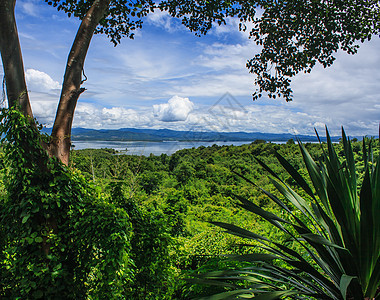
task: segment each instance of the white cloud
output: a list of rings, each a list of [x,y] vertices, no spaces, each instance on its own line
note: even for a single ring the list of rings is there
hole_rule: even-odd
[[[157,9],[152,13],[148,14],[147,19],[148,23],[149,23],[157,27],[159,27],[163,28],[167,31],[169,32],[173,32],[182,29],[182,27],[176,22],[174,18],[169,15],[166,11],[162,11],[158,9]]]
[[[32,110],[34,115],[38,120],[42,124],[48,127],[52,127],[55,116],[57,105],[59,97],[49,94],[45,93],[33,92],[29,92],[29,97],[31,101]]]
[[[47,74],[41,71],[33,69],[27,69],[25,75],[27,83],[28,89],[35,92],[56,92],[60,90],[61,86],[59,82],[55,81]]]
[[[380,113],[377,104],[380,103],[380,86],[376,83],[380,81],[380,73],[378,67],[380,63],[380,53],[378,50],[380,46],[379,39],[363,44],[355,56],[348,55],[342,52],[338,53],[336,61],[331,68],[324,69],[318,65],[311,74],[297,76],[293,82],[294,98],[294,103],[299,109],[311,115],[318,116],[322,119],[325,124],[333,124],[328,127],[338,127],[342,126],[353,134],[371,134],[373,135],[377,133],[380,119]]]
[[[49,127],[51,127],[53,123],[55,116],[57,105],[59,98],[61,87],[59,83],[51,78],[47,73],[34,69],[27,69],[25,76],[26,80],[33,113],[35,117],[37,117],[39,122]]]
[[[131,70],[135,77],[135,79],[142,81],[156,80],[166,76],[174,69],[173,66],[172,58],[167,56],[160,57],[162,58],[157,60],[156,54],[148,49],[141,49],[141,51],[127,54],[129,55],[122,54],[121,58],[126,69]]]
[[[206,47],[203,54],[198,58],[199,60],[198,64],[202,66],[210,68],[214,70],[222,70],[227,68],[235,70],[245,70],[245,64],[248,58],[250,58],[254,44],[250,41],[243,44],[227,45],[229,44],[215,43]]]
[[[215,22],[213,23],[213,27],[211,31],[211,34],[214,34],[218,36],[229,34],[233,34],[237,32],[238,32],[239,26],[239,20],[240,19],[231,17],[226,19],[226,24],[220,26]]]
[[[32,34],[22,33],[23,32],[19,33],[19,36],[25,39],[31,40],[31,41],[35,43],[37,39]]]
[[[297,103],[279,103],[275,101],[265,101],[265,106],[255,102],[244,107],[229,104],[225,101],[214,106],[200,105],[193,108],[193,103],[180,97],[174,97],[166,103],[155,106],[156,112],[146,107],[125,108],[116,106],[108,108],[99,107],[93,104],[79,102],[74,118],[74,127],[79,127],[101,129],[142,128],[184,130],[197,132],[208,131],[233,132],[240,131],[274,133],[288,133],[300,135],[306,134],[314,136],[314,127],[323,135],[325,123],[327,125],[332,135],[340,135],[341,124],[345,127],[347,134],[351,135],[360,135],[364,133],[371,135],[377,134],[379,125],[377,120],[366,122],[359,119],[343,123],[341,119],[336,119],[323,115],[299,111]],[[39,116],[47,126],[51,126],[55,110],[49,103],[37,102]],[[182,122],[168,122],[176,120]],[[188,111],[191,106],[191,113]]]
[[[179,83],[166,91],[166,94],[176,94],[182,96],[187,95],[193,97],[213,97],[217,99],[224,94],[228,92],[235,96],[246,96],[247,98],[251,98],[251,94],[253,90],[253,81],[252,76],[236,71],[232,71],[228,72],[215,74],[211,73],[198,74],[197,76],[193,76],[186,81],[179,82]]]
[[[332,130],[335,134],[335,129],[339,131],[340,125],[321,116],[300,112],[298,112],[294,104],[277,105],[274,101],[271,105],[269,101],[264,105],[260,105],[256,102],[242,109],[238,108],[232,108],[229,106],[214,106],[211,108],[203,108],[195,111],[190,115],[186,124],[188,128],[195,128],[199,131],[210,131],[233,132],[239,131],[273,133],[282,133],[301,134],[314,135],[313,127],[322,130],[325,124],[329,124]]]
[[[33,2],[27,1],[29,2],[22,2],[21,4],[22,10],[24,13],[33,17],[37,17],[38,15],[38,8]]]
[[[160,121],[168,122],[185,121],[190,113],[194,108],[194,104],[187,98],[183,98],[178,96],[174,96],[167,103],[155,105],[153,106],[154,116],[158,118]]]
[[[216,43],[203,45],[201,54],[193,60],[194,68],[198,69],[194,73],[192,77],[181,81],[166,90],[168,93],[181,95],[196,96],[219,97],[228,91],[235,96],[250,96],[254,89],[253,85],[254,77],[250,74],[245,66],[247,59],[251,58],[258,49],[256,45],[251,40],[247,40],[239,44],[234,44]]]
[[[98,107],[88,103],[81,103],[79,102],[75,113],[73,125],[75,127],[93,128],[97,129],[104,128],[111,128],[115,129],[128,127],[139,128],[143,128],[150,125],[153,115],[148,109],[144,108],[138,110],[134,109],[128,109],[121,107],[116,107],[106,108]]]

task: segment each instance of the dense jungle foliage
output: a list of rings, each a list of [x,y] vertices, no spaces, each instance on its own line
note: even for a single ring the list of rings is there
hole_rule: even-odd
[[[274,170],[288,184],[295,185],[294,181],[278,162],[274,155],[276,150],[290,161],[301,174],[306,174],[306,168],[303,164],[299,147],[291,140],[284,144],[275,144],[258,141],[242,146],[221,146],[203,147],[181,150],[170,156],[164,154],[157,156],[120,155],[111,149],[72,151],[72,167],[81,170],[82,174],[113,201],[117,198],[116,193],[126,203],[132,204],[146,215],[147,219],[157,224],[162,234],[166,234],[170,239],[155,239],[158,244],[154,245],[150,242],[139,249],[151,259],[167,259],[161,265],[159,270],[153,270],[157,263],[142,260],[136,271],[141,279],[136,286],[141,292],[154,294],[163,291],[162,285],[168,288],[168,298],[189,298],[210,293],[210,287],[177,284],[176,277],[185,272],[192,272],[200,268],[204,272],[218,268],[226,268],[233,263],[225,261],[218,256],[224,254],[243,253],[247,251],[239,238],[227,235],[207,222],[214,221],[230,222],[255,232],[287,243],[286,237],[277,229],[261,221],[259,217],[248,213],[240,208],[232,194],[243,196],[265,209],[278,213],[280,209],[259,190],[234,174],[232,170],[247,177],[261,187],[276,194],[276,190],[268,178],[268,174],[254,158],[259,158]],[[305,144],[308,151],[316,159],[323,154],[319,144]],[[357,160],[363,156],[361,142],[354,140],[353,147]],[[134,234],[151,234],[151,238],[158,237],[156,233],[144,231],[147,227],[142,228]],[[157,249],[164,246],[167,252],[156,254]],[[342,153],[343,149],[342,144],[336,144],[337,151]],[[377,139],[373,148],[379,150]],[[142,291],[148,286],[150,291]],[[166,267],[165,276],[161,273]],[[151,291],[155,285],[157,290]],[[359,173],[363,171],[364,165]]]
[[[280,165],[274,155],[275,150],[290,161],[300,174],[306,174],[299,148],[291,139],[285,144],[274,144],[257,141],[241,146],[221,146],[203,147],[181,150],[172,155],[149,156],[125,155],[110,149],[72,150],[69,169],[53,168],[47,172],[59,173],[58,179],[48,179],[46,174],[40,175],[49,192],[40,195],[41,191],[33,190],[33,182],[27,184],[35,197],[42,197],[47,204],[49,197],[61,200],[68,218],[63,221],[78,235],[64,244],[66,236],[57,234],[52,229],[51,238],[61,252],[52,256],[76,260],[77,277],[90,273],[90,278],[78,280],[75,284],[87,291],[87,295],[76,295],[80,298],[101,299],[105,295],[129,299],[188,299],[222,291],[224,287],[212,287],[194,284],[185,280],[190,274],[231,267],[242,263],[226,260],[224,254],[242,254],[248,251],[242,239],[226,234],[208,222],[225,222],[234,224],[292,247],[281,231],[261,221],[260,217],[248,213],[240,208],[232,194],[242,196],[268,211],[281,215],[281,210],[259,190],[233,172],[239,173],[273,194],[278,194],[268,178],[268,174],[254,158],[259,158],[283,179],[288,184],[298,190],[293,179]],[[0,295],[6,297],[12,283],[12,278],[25,261],[18,255],[39,247],[45,240],[32,230],[25,235],[23,243],[7,245],[9,234],[5,225],[11,223],[17,230],[30,222],[28,213],[23,213],[20,220],[7,220],[2,216],[0,231],[1,242]],[[9,175],[16,166],[10,165],[2,153],[1,176],[6,185],[1,184],[1,212],[15,209],[10,200]],[[25,293],[29,295],[40,275],[47,271],[42,260],[39,266],[31,266],[26,277],[32,284]],[[65,279],[64,266],[53,262],[54,274],[48,283],[53,289],[59,287],[59,278]],[[320,145],[307,143],[306,148],[315,159],[323,154]],[[57,184],[80,187],[63,196],[55,189]],[[356,160],[360,160],[363,155],[360,141],[353,140],[353,148]],[[34,298],[47,297],[48,293],[35,290]],[[112,272],[118,273],[117,293],[113,294],[115,279]],[[374,140],[375,157],[379,155],[379,140]],[[76,249],[87,245],[85,239],[90,239],[90,249]],[[337,152],[342,154],[343,148],[341,144],[335,144]],[[32,207],[33,211],[46,209],[47,205]],[[363,165],[359,165],[359,183],[362,179]],[[17,194],[24,187],[14,186],[13,193]],[[65,216],[56,215],[55,219],[59,220]],[[83,272],[82,264],[89,264]],[[104,282],[108,282],[111,286],[104,286]],[[30,176],[25,171],[24,178]],[[70,201],[62,197],[71,197]],[[15,178],[20,182],[23,178]],[[118,246],[120,251],[114,251]]]

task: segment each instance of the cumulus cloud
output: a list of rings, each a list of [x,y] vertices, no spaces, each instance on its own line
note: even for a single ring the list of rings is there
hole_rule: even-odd
[[[42,124],[52,124],[53,121],[55,116],[58,101],[58,97],[44,93],[34,92],[30,92],[29,95],[31,102],[32,109],[34,114]]]
[[[268,101],[264,106],[256,103],[243,107],[227,105],[217,105],[209,108],[203,107],[193,111],[186,122],[187,130],[226,132],[235,132],[239,131],[250,132],[277,133],[303,134],[314,135],[313,128],[318,128],[323,134],[324,124],[328,124],[332,131],[339,134],[340,125],[336,124],[335,120],[327,119],[322,116],[297,111],[297,107],[292,104],[277,105]]]
[[[341,52],[336,55],[337,59],[333,66],[327,69],[317,66],[311,74],[297,76],[293,82],[294,98],[294,103],[301,110],[311,115],[322,117],[324,124],[331,124],[337,127],[343,126],[351,134],[377,134],[379,124],[380,116],[378,103],[380,103],[380,91],[379,86],[375,83],[380,80],[380,74],[377,67],[380,62],[380,55],[378,50],[380,46],[379,40],[374,40],[362,45],[358,53],[354,57]]]
[[[60,92],[61,86],[58,82],[52,79],[47,73],[31,68],[26,70],[25,76],[32,108],[34,115],[38,118],[39,122],[49,127],[52,126],[54,119],[58,101]]]
[[[160,121],[168,122],[185,121],[190,113],[194,108],[194,104],[187,98],[183,98],[178,96],[174,96],[167,103],[155,105],[153,106],[154,116],[158,118]]]
[[[88,103],[81,103],[79,102],[76,110],[73,127],[96,128],[96,129],[103,128],[109,128],[116,129],[129,127],[134,128],[143,128],[150,125],[153,115],[147,108],[135,109],[129,109],[121,107],[116,107],[106,108],[98,107]]]
[[[61,86],[58,82],[53,80],[49,75],[44,72],[38,70],[32,69],[27,69],[25,75],[27,83],[28,89],[35,92],[47,92],[45,93],[53,92],[57,92],[60,90]]]

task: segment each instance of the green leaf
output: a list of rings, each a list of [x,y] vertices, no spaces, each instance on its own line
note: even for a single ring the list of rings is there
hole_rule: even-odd
[[[25,224],[28,220],[30,217],[30,215],[25,215],[27,216],[24,216],[22,220],[22,224]]]
[[[230,260],[237,261],[257,262],[260,261],[271,261],[275,259],[278,259],[279,257],[275,255],[263,253],[250,253],[252,254],[233,255],[226,256],[230,258]]]
[[[314,187],[325,209],[326,212],[330,217],[331,215],[328,202],[328,198],[327,193],[325,187],[325,183],[319,168],[306,149],[300,141],[299,142],[299,146],[305,163],[311,180],[312,180],[313,184]]]
[[[306,239],[306,240],[311,241],[318,244],[324,245],[343,250],[348,250],[345,248],[340,246],[333,243],[322,236],[316,234],[310,233],[305,233],[307,234],[302,234],[300,235]]]
[[[243,204],[240,204],[241,207],[258,215],[269,221],[276,221],[284,223],[290,223],[290,222],[281,218],[274,214],[263,209],[257,205],[250,201],[249,201],[238,195],[233,194],[234,196],[235,197],[239,199],[242,203]]]
[[[36,241],[34,242],[41,243],[43,242],[43,238],[41,237],[36,237],[34,240]]]
[[[210,222],[210,223],[222,228],[227,229],[229,233],[235,234],[242,237],[257,240],[263,240],[268,241],[270,240],[260,235],[254,233],[245,229],[239,227],[232,224],[230,224],[222,222]]]
[[[343,274],[340,280],[340,284],[339,285],[340,289],[343,299],[347,299],[346,298],[347,289],[349,285],[353,279],[358,278],[355,276],[349,276],[345,274]]]
[[[287,171],[292,177],[304,190],[307,194],[313,198],[314,198],[314,195],[311,189],[305,180],[291,164],[282,156],[276,151],[275,154],[277,158],[281,164]]]

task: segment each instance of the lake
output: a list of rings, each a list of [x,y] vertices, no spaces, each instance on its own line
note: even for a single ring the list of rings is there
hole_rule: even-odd
[[[94,149],[109,148],[114,149],[123,153],[127,152],[126,153],[130,155],[139,155],[148,156],[152,153],[154,155],[158,155],[165,154],[170,155],[179,150],[184,149],[203,146],[207,147],[215,144],[219,146],[226,145],[232,145],[239,146],[245,144],[249,144],[249,141],[217,141],[213,142],[189,141],[168,141],[160,142],[138,141],[72,141],[75,150],[88,149]]]

